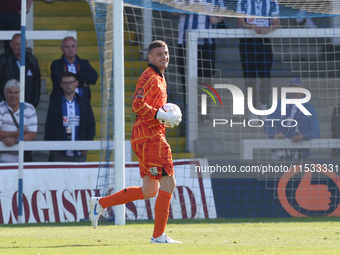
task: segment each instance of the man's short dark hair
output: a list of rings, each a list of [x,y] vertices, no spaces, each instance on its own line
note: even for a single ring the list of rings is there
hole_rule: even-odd
[[[76,79],[74,80],[78,80],[76,75],[74,73],[68,72],[66,72],[62,74],[61,77],[61,81],[63,77],[72,77]]]
[[[167,45],[164,41],[158,40],[154,40],[156,41],[151,42],[148,49],[149,54],[152,50],[152,49],[160,47],[167,47]]]

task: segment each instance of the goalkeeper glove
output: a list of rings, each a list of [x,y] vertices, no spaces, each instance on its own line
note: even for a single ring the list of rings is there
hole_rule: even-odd
[[[156,119],[160,120],[164,124],[169,127],[173,128],[176,126],[178,126],[182,119],[182,118],[181,114],[175,113],[172,108],[166,112],[161,108],[160,107],[156,115]]]

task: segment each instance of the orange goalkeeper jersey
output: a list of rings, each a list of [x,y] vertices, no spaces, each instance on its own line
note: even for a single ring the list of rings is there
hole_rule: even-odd
[[[137,143],[149,141],[156,139],[165,134],[165,128],[155,117],[156,114],[159,108],[164,105],[167,101],[167,86],[166,81],[163,75],[156,68],[149,64],[149,66],[141,75],[137,83],[132,105],[132,111],[137,114],[136,121],[133,126],[131,142],[133,143]]]

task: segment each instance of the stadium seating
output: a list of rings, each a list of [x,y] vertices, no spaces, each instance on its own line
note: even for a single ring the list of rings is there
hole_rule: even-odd
[[[78,49],[78,53],[81,58],[87,59],[100,75],[100,66],[97,43],[97,38],[90,9],[88,3],[84,1],[56,1],[52,3],[46,3],[42,1],[36,1],[34,4],[34,30],[77,30]],[[41,104],[38,108],[39,123],[38,140],[43,140],[44,125],[49,98],[49,94],[52,90],[52,82],[50,78],[50,66],[52,61],[59,58],[62,54],[60,49],[61,41],[55,40],[43,40],[34,42],[34,54],[38,59],[41,71],[42,78],[46,83],[46,91],[43,89]],[[125,101],[125,106],[126,121],[132,124],[134,116],[131,110],[131,104],[133,95],[132,91],[140,74],[147,66],[147,62],[141,58],[141,52],[139,46],[134,43],[138,40],[134,31],[125,31],[124,35],[125,43],[125,83],[126,90]],[[91,102],[95,116],[96,122],[96,135],[95,140],[100,140],[101,136],[101,81],[99,77],[96,85],[91,86]],[[177,133],[176,129],[168,131],[169,141],[171,145],[175,145],[179,152],[175,151],[175,158],[180,158],[184,156],[185,144],[185,138],[173,138]],[[88,161],[99,161],[100,156],[98,151],[90,151],[88,157]],[[129,140],[131,136],[132,125],[126,125],[126,139]],[[134,154],[132,160],[137,160]]]

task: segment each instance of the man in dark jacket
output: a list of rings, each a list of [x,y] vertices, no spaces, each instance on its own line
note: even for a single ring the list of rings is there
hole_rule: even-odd
[[[61,89],[60,84],[61,79],[61,75],[66,72],[70,72],[76,74],[79,85],[76,91],[79,95],[90,100],[91,95],[89,85],[91,84],[95,84],[98,78],[97,72],[93,69],[88,60],[80,59],[77,54],[77,50],[78,48],[76,40],[72,37],[64,37],[61,48],[63,54],[61,58],[52,62],[51,67],[51,79],[53,83],[53,89],[50,98],[54,97],[56,94],[60,93]]]
[[[93,112],[89,100],[79,96],[75,91],[78,84],[77,78],[75,74],[68,72],[62,74],[60,85],[62,89],[62,93],[57,93],[50,101],[45,126],[45,140],[52,141],[61,141],[93,140],[95,133],[95,121]],[[51,151],[50,156],[50,161],[82,162],[86,162],[87,151]]]
[[[15,34],[12,38],[10,45],[12,52],[7,55],[3,53],[0,57],[0,101],[4,100],[4,84],[9,80],[13,79],[20,80],[21,39],[21,34]],[[30,53],[26,51],[25,60],[25,98],[25,102],[32,104],[35,108],[38,106],[40,99],[41,77],[39,65],[37,59]]]

